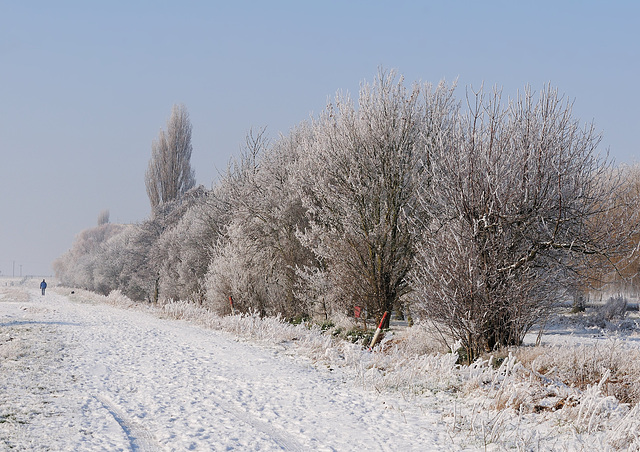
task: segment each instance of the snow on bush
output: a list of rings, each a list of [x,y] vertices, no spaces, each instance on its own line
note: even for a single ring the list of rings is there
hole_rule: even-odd
[[[640,404],[637,404],[628,412],[620,422],[614,427],[609,436],[610,437],[609,442],[613,447],[619,450],[638,451],[640,450]]]
[[[518,358],[533,371],[542,375],[547,379],[554,379],[562,384],[582,390],[594,385],[603,384],[602,391],[604,395],[614,397],[624,403],[638,404],[640,400],[640,350],[635,346],[629,345],[626,341],[613,337],[608,339],[603,343],[577,345],[572,347],[560,346],[545,346],[533,348],[521,348],[518,353]]]
[[[617,318],[622,319],[626,316],[627,306],[627,301],[624,297],[619,296],[615,297],[611,297],[599,310],[599,313],[605,320],[610,321]]]

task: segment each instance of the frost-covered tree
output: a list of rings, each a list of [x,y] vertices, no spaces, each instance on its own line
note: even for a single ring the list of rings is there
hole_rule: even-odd
[[[616,261],[616,270],[615,275],[620,290],[632,293],[640,293],[640,229],[638,225],[640,213],[640,164],[621,168],[625,178],[618,195],[626,201],[620,204],[625,207],[609,218],[618,224],[618,232],[623,240],[627,242],[631,251],[619,257]]]
[[[152,154],[145,177],[146,189],[154,213],[160,204],[178,199],[195,185],[195,176],[190,164],[192,149],[191,138],[192,128],[185,105],[173,105],[171,116],[167,123],[167,131],[161,130],[157,139],[152,144]]]
[[[202,302],[204,297],[204,279],[211,257],[211,250],[216,241],[221,227],[215,219],[214,212],[207,206],[207,191],[202,187],[197,187],[185,193],[179,200],[164,203],[158,207],[153,217],[139,224],[127,225],[116,225],[108,223],[86,230],[79,234],[71,249],[57,260],[53,266],[56,274],[63,284],[95,291],[106,295],[113,290],[119,290],[134,300],[152,302],[176,299]]]
[[[190,209],[197,204],[206,196],[206,190],[200,186],[187,191],[178,199],[160,204],[156,209],[152,217],[139,226],[139,234],[134,242],[138,254],[135,258],[138,262],[138,266],[134,270],[139,286],[146,294],[145,298],[153,303],[171,298],[162,292],[162,288],[167,279],[173,279],[173,266],[180,258],[176,256],[176,240],[178,244],[185,232],[178,226]],[[187,247],[193,245],[190,240],[178,245],[188,255]],[[206,244],[200,244],[196,246],[206,247]]]
[[[165,231],[159,239],[157,246],[161,254],[160,263],[160,295],[162,299],[168,299],[190,301],[202,304],[205,298],[205,278],[222,226],[215,216],[215,210],[211,209],[209,195],[201,191],[198,197],[176,224]]]
[[[54,262],[53,267],[56,276],[62,284],[103,293],[109,290],[96,277],[96,270],[103,262],[102,255],[104,245],[113,237],[121,233],[125,226],[106,223],[83,231],[77,235],[71,248]]]
[[[101,225],[109,223],[110,214],[108,209],[104,209],[106,210],[101,211],[98,217],[98,225]]]
[[[420,264],[415,272],[420,295],[419,307],[424,316],[432,319],[455,339],[461,340],[470,361],[482,351],[501,346],[518,345],[532,326],[550,313],[564,285],[592,262],[591,256],[610,257],[625,250],[626,244],[610,234],[612,226],[601,213],[612,210],[621,200],[615,194],[616,183],[606,162],[596,153],[600,138],[591,124],[583,127],[572,117],[571,104],[563,100],[553,88],[547,88],[537,97],[528,89],[514,100],[503,106],[499,91],[487,97],[482,90],[469,96],[469,109],[457,119],[454,127],[442,134],[434,149],[429,181],[421,199],[423,208],[428,212],[427,220],[418,226],[424,236],[420,249]]]
[[[232,215],[224,234],[215,251],[207,278],[207,293],[209,301],[219,312],[229,311],[229,296],[233,297],[235,307],[241,311],[255,310],[263,315],[281,314],[287,317],[294,317],[308,314],[307,307],[302,304],[295,293],[299,278],[295,268],[308,262],[312,255],[301,244],[296,235],[296,231],[304,221],[304,211],[296,194],[291,188],[292,168],[299,150],[298,140],[302,136],[304,128],[298,128],[272,145],[266,139],[264,129],[256,133],[251,132],[247,137],[247,142],[240,159],[231,166],[221,182],[224,201]]]
[[[408,274],[412,267],[415,251],[415,236],[410,226],[413,217],[421,215],[416,200],[418,184],[424,179],[429,165],[430,139],[429,121],[444,114],[451,107],[450,90],[443,83],[434,89],[417,85],[407,90],[402,79],[392,72],[387,74],[381,72],[372,84],[361,85],[357,107],[348,96],[337,96],[313,125],[313,136],[307,144],[301,162],[299,188],[311,225],[301,234],[305,242],[313,250],[322,266],[310,271],[326,282],[318,281],[321,287],[330,281],[330,304],[350,309],[354,305],[364,306],[370,315],[379,318],[383,312],[397,308],[400,298],[409,292]]]
[[[602,213],[597,216],[596,222],[610,225],[607,234],[610,238],[626,244],[624,248],[625,253],[617,253],[613,256],[596,254],[590,259],[588,267],[584,273],[584,280],[579,288],[579,292],[583,300],[588,292],[596,290],[614,292],[624,294],[637,294],[640,290],[640,229],[638,225],[640,214],[640,165],[636,164],[631,166],[625,165],[612,169],[612,174],[608,174],[607,179],[614,182],[613,198],[603,205]]]
[[[97,257],[98,262],[94,270],[94,277],[96,286],[102,288],[98,291],[106,295],[115,289],[120,290],[124,293],[128,293],[132,275],[130,270],[131,266],[129,264],[132,258],[132,239],[137,233],[137,225],[130,224],[122,226],[121,230],[102,244],[99,255]]]

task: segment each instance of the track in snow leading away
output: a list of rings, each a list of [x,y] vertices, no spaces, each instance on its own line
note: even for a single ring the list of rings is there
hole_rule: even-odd
[[[152,435],[143,426],[138,423],[131,422],[113,403],[102,396],[96,394],[95,399],[101,403],[109,412],[116,422],[118,423],[129,440],[132,451],[147,452],[152,452],[158,449],[158,445],[155,442]]]
[[[331,451],[368,450],[448,450],[450,443],[439,415],[418,412],[408,404],[396,403],[392,409],[373,393],[334,377],[329,371],[316,369],[303,359],[281,354],[275,349],[240,342],[222,333],[197,327],[183,322],[159,319],[148,314],[100,304],[75,302],[52,292],[43,297],[34,289],[28,301],[13,301],[6,296],[0,300],[0,333],[22,338],[20,343],[29,350],[8,362],[14,367],[0,366],[0,382],[7,391],[0,405],[0,448],[4,445],[21,450],[128,450],[139,451],[162,450],[322,450]],[[8,378],[9,373],[21,375],[19,381]]]

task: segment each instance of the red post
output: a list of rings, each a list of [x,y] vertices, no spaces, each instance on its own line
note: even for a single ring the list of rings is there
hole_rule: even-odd
[[[378,340],[380,334],[382,329],[382,326],[388,314],[388,310],[387,312],[386,310],[380,322],[376,331],[369,347],[370,351],[372,349]]]
[[[235,315],[235,310],[234,308],[232,296],[229,296],[229,300],[231,308],[232,315]]]

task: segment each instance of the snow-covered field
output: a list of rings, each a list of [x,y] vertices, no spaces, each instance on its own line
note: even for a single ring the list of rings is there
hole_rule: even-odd
[[[43,298],[33,280],[26,286],[0,286],[0,450],[102,451],[245,450],[341,451],[520,450],[640,450],[640,411],[606,395],[602,384],[582,389],[564,387],[557,381],[536,375],[508,357],[500,367],[481,362],[471,368],[455,366],[455,355],[414,354],[399,337],[387,337],[386,348],[372,353],[322,333],[319,329],[239,316],[220,319],[183,304],[154,308],[132,306],[117,294],[108,297],[50,289]],[[586,329],[579,339],[592,347],[597,343],[638,348],[635,335],[619,345],[620,339],[610,339]],[[556,403],[558,409],[526,409],[528,397],[541,390],[534,403]],[[542,341],[575,341],[576,336],[559,330]]]

